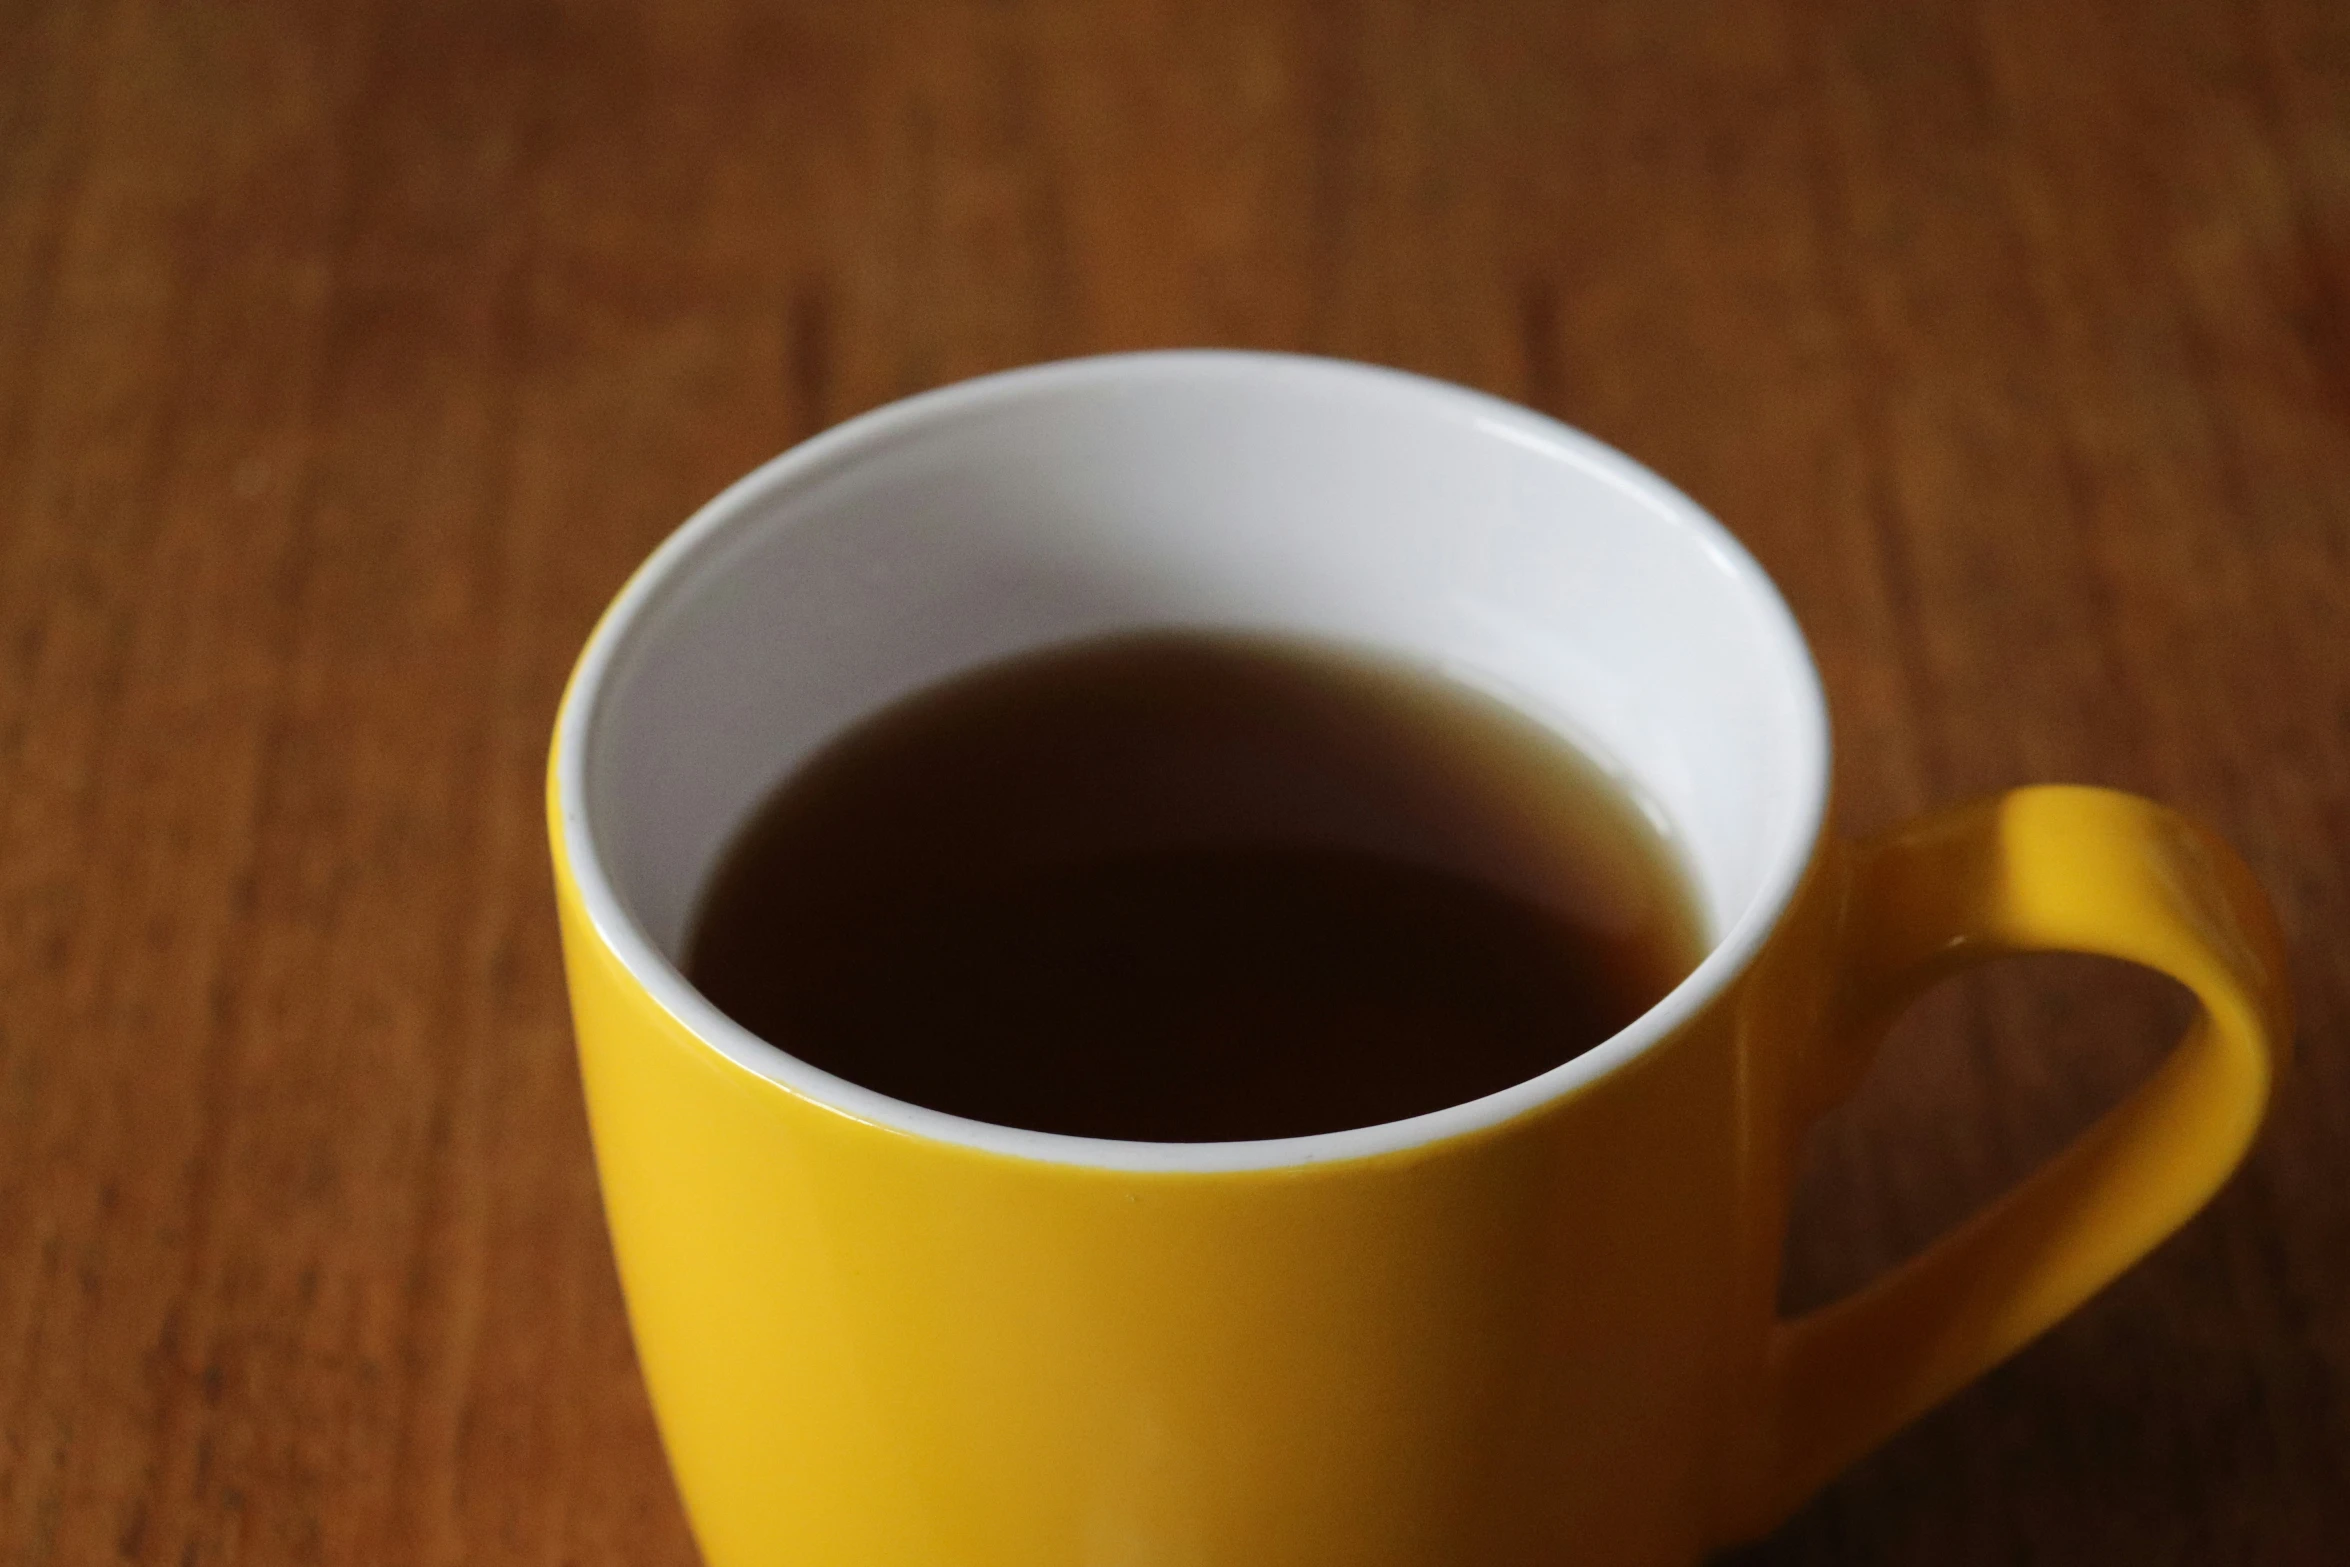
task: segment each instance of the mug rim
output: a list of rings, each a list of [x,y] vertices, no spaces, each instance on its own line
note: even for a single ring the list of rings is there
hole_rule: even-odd
[[[1559,421],[1488,393],[1390,367],[1320,356],[1251,350],[1177,349],[1117,353],[1045,362],[956,382],[882,405],[795,445],[736,480],[691,515],[644,559],[605,608],[577,659],[559,704],[548,773],[560,882],[567,879],[594,936],[652,1001],[700,1044],[789,1093],[845,1117],[932,1141],[1030,1161],[1110,1170],[1208,1174],[1304,1167],[1410,1152],[1477,1135],[1559,1102],[1636,1061],[1680,1031],[1744,973],[1775,930],[1810,867],[1827,815],[1830,739],[1825,697],[1808,643],[1773,581],[1728,529],[1679,489],[1631,457]],[[1490,434],[1554,457],[1648,502],[1653,514],[1691,534],[1751,599],[1793,682],[1800,793],[1786,840],[1774,846],[1754,897],[1686,977],[1623,1030],[1542,1073],[1462,1104],[1370,1126],[1298,1136],[1230,1142],[1141,1142],[1045,1132],[979,1121],[887,1096],[815,1067],[745,1029],[704,998],[641,926],[619,894],[598,849],[586,804],[589,739],[613,670],[656,614],[666,590],[737,526],[752,523],[772,499],[936,425],[1039,391],[1201,374],[1301,375],[1370,385],[1473,421]]]

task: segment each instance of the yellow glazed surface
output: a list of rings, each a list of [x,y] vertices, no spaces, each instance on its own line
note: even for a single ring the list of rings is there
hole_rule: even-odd
[[[1069,1567],[1586,1562],[1678,1564],[1769,1527],[1838,1468],[2047,1326],[2190,1216],[2244,1155],[2290,1029],[2277,935],[2250,875],[2216,839],[2161,807],[2101,790],[2041,787],[1955,810],[1878,843],[1823,846],[1767,945],[1683,1027],[1611,1071],[1502,1125],[1373,1157],[1254,1170],[1134,1172],[985,1151],[852,1118],[733,1063],[662,1008],[588,917],[552,777],[550,818],[569,983],[603,1193],[640,1354],[678,1482],[712,1567]],[[1810,1319],[1772,1319],[1791,1152],[1808,1120],[1850,1087],[1890,1018],[1932,981],[1977,958],[2039,948],[2108,953],[2172,975],[2204,1008],[2188,1037],[2138,1092],[2024,1186],[1894,1276]]]

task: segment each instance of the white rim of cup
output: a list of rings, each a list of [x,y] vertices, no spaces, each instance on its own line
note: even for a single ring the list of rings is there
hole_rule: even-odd
[[[1307,355],[1193,348],[1134,352],[1049,362],[975,378],[887,404],[804,441],[749,473],[704,505],[648,556],[607,607],[577,661],[557,714],[555,776],[563,849],[594,934],[666,1013],[728,1061],[826,1110],[897,1132],[1014,1159],[1115,1171],[1216,1174],[1296,1168],[1410,1153],[1488,1131],[1567,1097],[1641,1056],[1685,1025],[1746,969],[1775,928],[1806,873],[1825,821],[1830,742],[1825,700],[1807,642],[1775,585],[1740,542],[1695,502],[1645,466],[1591,437],[1527,408],[1455,384],[1385,367]],[[1544,452],[1647,501],[1662,524],[1686,530],[1750,596],[1793,681],[1802,777],[1786,840],[1774,846],[1758,894],[1684,981],[1626,1028],[1548,1071],[1481,1098],[1409,1118],[1335,1132],[1251,1141],[1170,1143],[1091,1138],[996,1125],[898,1100],[814,1067],[746,1030],[701,995],[638,925],[607,876],[585,809],[588,742],[607,679],[676,581],[727,532],[756,518],[773,495],[844,467],[923,427],[1038,390],[1159,375],[1296,374],[1354,380],[1426,402],[1432,412],[1469,418],[1504,439]]]

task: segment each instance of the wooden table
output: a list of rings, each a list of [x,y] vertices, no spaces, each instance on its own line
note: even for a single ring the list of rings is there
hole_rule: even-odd
[[[538,818],[542,746],[566,666],[601,604],[649,547],[722,482],[808,432],[901,394],[1015,362],[1128,346],[1222,342],[1385,360],[1528,400],[1646,458],[1719,512],[1777,575],[1816,642],[1840,727],[1839,786],[1851,828],[2031,778],[2107,781],[2184,805],[2239,843],[2277,899],[2298,962],[2301,1050],[2258,1155],[2204,1217],[2064,1327],[1884,1451],[1741,1563],[2320,1563],[2350,1561],[2350,626],[2350,10],[2336,0],[1328,5],[577,3],[533,0],[8,0],[0,6],[0,1563],[687,1563],[693,1554],[648,1418],[603,1237],[565,1019]],[[1821,1300],[1914,1248],[2054,1147],[2147,1067],[2184,1013],[2159,981],[2055,960],[1953,987],[1904,1027],[1860,1096],[1821,1131],[1790,1256],[1790,1303]]]

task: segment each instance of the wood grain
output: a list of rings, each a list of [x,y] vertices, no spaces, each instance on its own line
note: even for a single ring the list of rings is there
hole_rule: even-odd
[[[1315,350],[1400,364],[1526,399],[1646,458],[1724,516],[1780,579],[1814,639],[1834,700],[1848,826],[2032,778],[2109,781],[2201,813],[2242,847],[2278,900],[2298,964],[2301,1053],[2257,1158],[2207,1215],[2060,1330],[1858,1469],[1744,1563],[2338,1563],[2350,1532],[2350,643],[2350,11],[2331,0],[1475,4],[808,4],[511,0],[12,0],[0,9],[0,1564],[692,1561],[635,1372],[597,1207],[563,1009],[536,809],[542,742],[571,653],[628,568],[701,498],[789,441],[899,394],[1018,361],[1116,347],[1204,342]],[[2161,984],[2090,963],[2046,962],[1953,987],[1904,1026],[1861,1095],[1821,1129],[1790,1254],[1789,1301],[1820,1300],[1924,1243],[2123,1091],[2183,1015]]]

